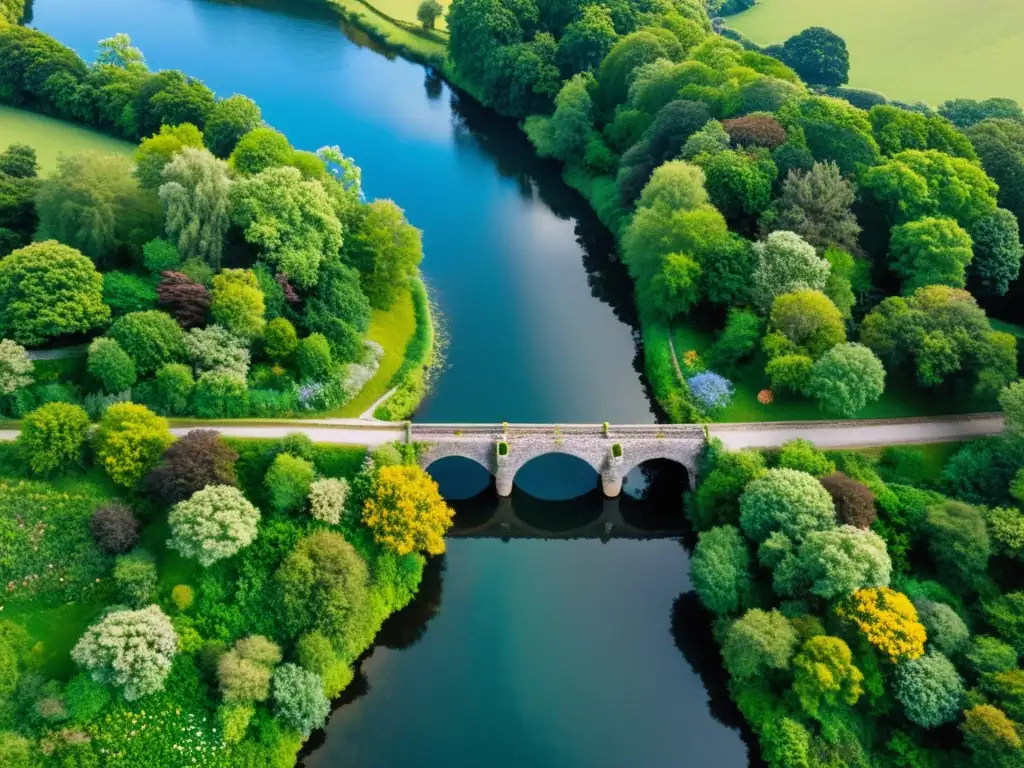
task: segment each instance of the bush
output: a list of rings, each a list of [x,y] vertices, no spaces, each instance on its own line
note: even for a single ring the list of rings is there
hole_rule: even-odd
[[[269,685],[273,666],[282,660],[279,646],[262,636],[256,635],[239,640],[233,649],[222,655],[219,660],[217,670],[219,685],[224,701],[230,704],[247,704],[266,700],[269,695]]]
[[[1015,591],[1006,594],[990,602],[984,603],[985,616],[1000,637],[1012,646],[1019,655],[1024,655],[1024,591]]]
[[[91,343],[88,350],[87,368],[90,375],[99,383],[102,390],[109,394],[117,394],[128,390],[135,384],[137,376],[134,362],[115,340],[108,338],[98,338]]]
[[[239,456],[215,430],[192,430],[169,446],[158,465],[151,471],[146,480],[147,487],[152,494],[165,503],[174,504],[189,498],[209,485],[230,486],[236,485],[235,464]]]
[[[246,415],[249,407],[247,381],[235,373],[216,370],[204,373],[200,376],[193,393],[193,409],[196,415],[203,418],[238,418]]]
[[[119,599],[134,608],[140,608],[151,603],[157,586],[158,578],[154,557],[146,551],[139,549],[127,555],[120,555],[116,558],[113,576]]]
[[[132,312],[137,312],[154,309],[157,301],[157,295],[153,283],[131,274],[117,271],[113,271],[103,274],[103,301],[111,309],[114,316],[120,316]]]
[[[310,515],[315,519],[333,525],[340,523],[342,514],[348,497],[349,487],[348,482],[344,479],[325,478],[315,481],[310,485],[309,496]]]
[[[188,500],[177,503],[172,509],[168,517],[172,535],[167,547],[177,550],[184,557],[194,559],[204,566],[208,566],[219,560],[233,555],[250,544],[256,537],[260,513],[235,487],[220,485],[206,487],[192,495]]]
[[[195,388],[195,381],[191,370],[187,365],[176,363],[162,365],[156,372],[155,381],[156,406],[162,411],[170,415],[181,415],[187,411],[190,398]]]
[[[990,540],[983,515],[977,508],[960,502],[948,501],[928,509],[926,527],[930,552],[939,569],[961,586],[975,589],[985,576],[990,550]]]
[[[296,358],[297,366],[300,376],[306,381],[324,381],[330,376],[333,369],[333,364],[330,346],[326,338],[321,334],[315,333],[299,341]]]
[[[798,643],[797,632],[786,618],[777,610],[768,612],[758,609],[751,609],[728,629],[721,651],[726,668],[735,679],[749,680],[780,670],[788,669]]]
[[[799,438],[783,444],[778,459],[778,466],[807,473],[817,478],[821,478],[835,472],[835,464],[831,461],[809,441]]]
[[[263,334],[263,348],[265,353],[270,360],[283,364],[287,363],[295,352],[298,346],[298,338],[294,327],[291,322],[284,318],[275,318],[268,323]]]
[[[170,315],[160,311],[151,310],[140,312],[132,312],[117,319],[109,329],[108,335],[117,342],[132,359],[138,372],[142,374],[151,373],[164,364],[181,360],[185,354],[184,336],[181,328]]]
[[[20,453],[32,473],[42,475],[82,464],[85,445],[89,435],[90,426],[88,417],[81,407],[64,403],[49,403],[26,415],[16,442]]]
[[[705,371],[697,374],[686,380],[692,395],[701,408],[707,412],[712,413],[726,407],[731,400],[734,393],[734,388],[731,382],[724,377],[710,371]]]
[[[183,584],[178,584],[171,590],[171,599],[173,603],[178,610],[183,612],[188,610],[192,605],[194,601],[194,591],[190,586]]]
[[[835,513],[831,498],[822,485],[809,474],[789,469],[771,469],[762,477],[751,482],[740,500],[740,525],[747,536],[757,542],[763,542],[772,532],[779,531],[794,541],[798,541],[807,533],[814,530],[827,530],[835,525]]]
[[[275,457],[268,471],[264,481],[272,507],[281,512],[298,509],[304,504],[310,493],[310,488],[315,477],[315,470],[310,462],[287,453],[282,453]]]
[[[964,655],[969,670],[977,680],[985,675],[1011,670],[1017,667],[1018,653],[1013,647],[994,637],[987,635],[976,635],[970,639]]]
[[[319,676],[292,664],[284,664],[274,672],[273,683],[275,711],[286,723],[295,728],[306,737],[314,730],[323,726],[330,711],[330,704],[322,690],[323,684]]]
[[[908,719],[924,728],[933,728],[956,719],[962,707],[964,692],[963,684],[952,663],[942,654],[936,651],[930,651],[922,657],[905,661],[895,667],[894,690],[897,698],[903,705]]]
[[[112,554],[120,554],[130,551],[138,541],[139,535],[139,525],[131,509],[120,501],[110,501],[97,508],[90,521],[90,527],[91,533],[98,546],[105,551]]]
[[[690,561],[690,576],[701,603],[715,614],[735,613],[750,606],[753,596],[752,564],[749,549],[739,530],[732,526],[720,526],[699,534],[698,541]]]
[[[167,616],[155,604],[140,610],[116,610],[109,613],[96,624],[88,628],[71,652],[72,660],[89,670],[94,680],[120,688],[126,700],[132,701],[162,689],[177,648],[177,637]]]
[[[8,339],[3,339],[0,343],[0,395],[9,395],[20,389],[31,385],[33,381],[33,373],[34,367],[24,347]]]
[[[181,263],[181,257],[177,248],[165,239],[157,238],[150,241],[143,246],[143,260],[145,268],[155,275],[159,275],[164,272],[177,270]]]
[[[696,530],[706,530],[717,524],[738,524],[740,512],[739,503],[742,493],[751,481],[765,473],[765,466],[763,456],[757,451],[727,452],[717,446],[712,446],[709,450],[711,469],[705,472],[691,503],[686,503],[686,512]]]
[[[841,472],[834,472],[820,479],[821,483],[831,496],[836,510],[838,520],[841,524],[850,525],[867,530],[876,517],[876,497],[868,487]]]
[[[85,674],[81,673],[71,679],[65,689],[64,696],[69,718],[73,723],[85,724],[91,722],[103,712],[111,701],[111,694],[108,688]]]
[[[159,459],[165,450],[173,441],[167,420],[154,414],[143,406],[130,403],[121,403],[110,407],[104,415],[93,437],[93,448],[98,462],[115,483],[130,488],[137,486]]]
[[[225,743],[231,745],[240,743],[244,739],[255,711],[252,706],[241,704],[222,704],[217,710],[216,718]]]
[[[966,625],[953,609],[944,604],[928,600],[915,600],[914,605],[920,621],[925,628],[928,640],[932,647],[948,657],[952,656],[963,648],[969,639],[970,633]]]

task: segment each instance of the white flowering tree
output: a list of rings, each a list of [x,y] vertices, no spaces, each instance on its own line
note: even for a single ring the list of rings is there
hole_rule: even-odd
[[[0,343],[0,394],[5,395],[10,394],[18,389],[32,384],[33,363],[29,358],[24,347],[14,341],[4,338]]]
[[[316,519],[329,524],[335,525],[340,522],[343,509],[348,495],[349,485],[345,479],[325,478],[312,483],[309,494],[310,510],[311,515]]]
[[[210,485],[196,492],[190,498],[175,505],[168,516],[172,534],[168,543],[169,547],[205,566],[232,555],[252,543],[256,536],[260,514],[257,508],[249,502],[237,488],[224,485]]]
[[[73,661],[89,670],[95,681],[121,688],[126,700],[132,701],[162,689],[177,649],[177,636],[168,617],[155,604],[139,610],[120,610],[111,612],[96,624],[88,628],[71,652]]]

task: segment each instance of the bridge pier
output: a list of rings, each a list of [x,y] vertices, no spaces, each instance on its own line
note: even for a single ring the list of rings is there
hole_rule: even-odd
[[[620,494],[623,482],[623,477],[614,467],[600,472],[602,491],[605,497],[610,498],[616,498]]]
[[[500,467],[495,474],[496,493],[500,497],[505,498],[510,496],[513,490],[514,478],[514,471],[506,467]]]

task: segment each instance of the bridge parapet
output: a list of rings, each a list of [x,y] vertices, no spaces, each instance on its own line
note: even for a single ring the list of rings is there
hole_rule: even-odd
[[[427,444],[427,449],[421,456],[421,464],[425,467],[442,458],[460,456],[477,462],[494,475],[499,496],[507,496],[511,493],[516,472],[533,458],[550,453],[562,453],[575,456],[586,462],[601,476],[602,488],[606,496],[614,497],[619,494],[625,474],[641,463],[654,459],[668,459],[681,463],[687,470],[691,487],[696,485],[697,459],[705,443],[704,429],[697,425],[625,425],[581,424],[559,425],[523,424],[413,424],[410,433],[412,440]],[[499,452],[498,444],[507,444],[503,452]]]

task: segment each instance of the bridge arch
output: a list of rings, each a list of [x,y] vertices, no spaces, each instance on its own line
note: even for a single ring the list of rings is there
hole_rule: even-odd
[[[438,484],[441,495],[448,501],[469,499],[487,492],[494,484],[493,471],[475,458],[456,455],[439,457],[423,468]]]
[[[580,498],[592,493],[598,485],[600,471],[585,459],[565,451],[552,451],[527,458],[509,471],[513,473],[513,486],[527,497],[543,502],[554,502]]]

